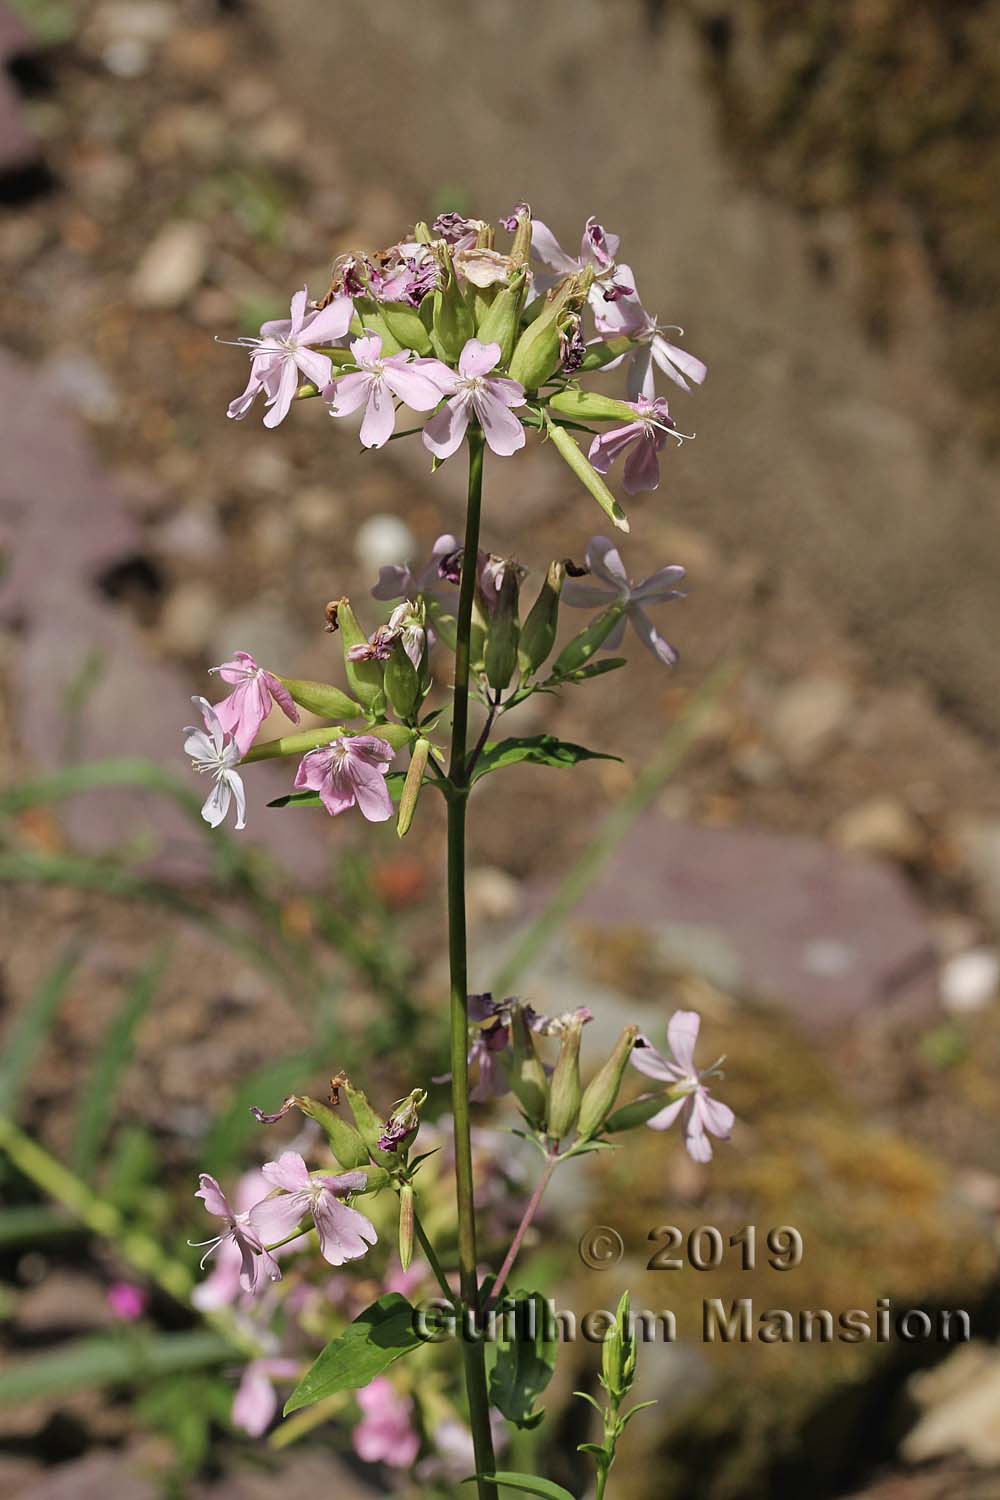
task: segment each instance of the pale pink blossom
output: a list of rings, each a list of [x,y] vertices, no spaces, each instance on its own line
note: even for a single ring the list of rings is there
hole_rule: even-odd
[[[237,769],[242,757],[233,737],[224,730],[213,707],[202,697],[196,696],[191,699],[201,710],[205,727],[186,726],[184,748],[200,773],[212,775],[214,785],[201,810],[202,817],[215,829],[223,822],[234,798],[236,806],[236,827],[238,831],[246,826],[246,798],[242,779]]]
[[[322,391],[331,415],[337,417],[347,415],[365,407],[359,436],[362,445],[369,448],[380,448],[391,438],[395,425],[397,399],[416,411],[430,411],[441,401],[440,377],[451,373],[439,360],[415,360],[410,349],[391,355],[382,356],[382,338],[376,334],[367,333],[351,342],[351,352],[358,369],[341,376]]]
[[[701,386],[707,376],[707,365],[668,339],[666,333],[683,334],[683,330],[675,325],[662,325],[642,305],[637,296],[632,294],[605,306],[598,322],[602,333],[609,337],[628,336],[639,347],[602,367],[608,372],[627,359],[627,384],[629,399],[636,402],[641,396],[652,402],[656,397],[654,364],[672,381],[686,391],[690,390],[689,381]]]
[[[207,1247],[201,1262],[202,1269],[215,1250],[231,1241],[241,1255],[240,1286],[244,1292],[254,1292],[262,1275],[273,1281],[281,1280],[281,1272],[272,1255],[266,1250],[258,1232],[247,1213],[240,1213],[233,1209],[215,1178],[204,1173],[199,1176],[200,1187],[195,1196],[201,1198],[210,1214],[223,1220],[226,1226],[221,1234],[200,1244]]]
[[[363,1461],[371,1463],[381,1462],[393,1467],[409,1468],[416,1460],[420,1447],[420,1439],[412,1422],[413,1402],[397,1392],[389,1379],[380,1375],[355,1394],[363,1415],[352,1434],[352,1442],[356,1453]]]
[[[700,1028],[700,1015],[690,1011],[676,1011],[669,1021],[667,1031],[671,1058],[666,1058],[656,1050],[644,1035],[639,1038],[631,1056],[633,1065],[645,1075],[669,1086],[682,1088],[684,1092],[646,1122],[653,1130],[666,1130],[677,1118],[681,1118],[685,1146],[693,1159],[701,1164],[710,1161],[713,1154],[709,1135],[725,1140],[729,1138],[735,1119],[732,1109],[712,1097],[702,1080],[716,1072],[719,1064],[700,1072],[694,1063],[694,1051]]]
[[[368,1186],[365,1172],[353,1171],[336,1176],[310,1174],[301,1155],[288,1150],[274,1162],[265,1164],[262,1169],[265,1179],[277,1192],[254,1206],[249,1215],[251,1226],[265,1242],[273,1244],[294,1234],[304,1218],[311,1217],[318,1234],[321,1254],[331,1265],[338,1266],[364,1255],[378,1240],[373,1224],[364,1216],[342,1200]]]
[[[241,1295],[240,1276],[242,1265],[241,1252],[232,1238],[227,1238],[213,1255],[209,1275],[195,1287],[191,1295],[192,1304],[201,1311],[212,1311],[229,1305]],[[238,1218],[247,1216],[251,1208],[268,1195],[271,1187],[257,1167],[242,1174],[230,1196]],[[273,1258],[279,1260],[304,1248],[307,1238],[303,1236],[271,1251]]]
[[[590,575],[580,578],[568,577],[563,585],[562,602],[570,607],[602,609],[617,603],[624,606],[624,613],[602,645],[605,651],[617,650],[621,645],[627,622],[650,652],[668,666],[677,662],[677,652],[659,633],[646,612],[646,606],[685,597],[678,587],[685,577],[685,568],[676,565],[666,566],[639,583],[630,580],[616,545],[606,537],[596,536],[590,539],[585,556]]]
[[[687,435],[679,432],[670,416],[666,401],[661,398],[652,401],[640,396],[637,401],[627,403],[636,411],[636,421],[595,436],[588,453],[591,464],[599,474],[606,475],[614,462],[625,453],[624,488],[628,495],[657,490],[660,477],[658,456],[668,437],[672,437],[680,444]]]
[[[272,702],[277,702],[286,717],[296,724],[300,721],[299,712],[287,689],[272,673],[260,667],[249,653],[238,650],[231,660],[210,669],[211,674],[217,673],[225,683],[234,685],[234,692],[214,706],[216,715],[224,731],[232,735],[241,756],[246,754],[272,707]]]
[[[455,582],[449,562],[462,550],[460,540],[451,534],[442,534],[434,543],[429,560],[422,568],[412,569],[408,563],[403,566],[392,565],[381,567],[378,580],[371,591],[374,598],[387,602],[399,599],[410,599],[421,596],[439,601],[453,601]]]
[[[385,777],[395,752],[386,741],[371,735],[340,737],[330,744],[308,752],[300,763],[295,779],[295,788],[316,790],[328,812],[334,816],[356,805],[367,820],[375,822],[385,821],[392,816],[392,801]]]
[[[415,606],[407,599],[395,609],[386,623],[376,628],[367,643],[354,646],[348,650],[348,658],[353,661],[379,660],[386,661],[391,657],[393,644],[399,641],[413,666],[419,670],[428,633],[415,612]]]
[[[474,338],[467,342],[459,357],[457,373],[442,365],[443,375],[435,375],[442,394],[449,397],[445,406],[431,417],[423,431],[423,443],[439,459],[446,459],[456,452],[464,439],[470,420],[476,418],[482,427],[488,447],[499,456],[510,456],[525,445],[524,427],[510,410],[526,403],[524,388],[517,382],[502,376],[488,377],[499,361],[502,349],[498,343],[483,344]]]
[[[330,357],[317,352],[316,345],[332,346],[347,334],[353,314],[353,303],[348,296],[337,297],[324,309],[307,311],[308,290],[304,288],[292,297],[289,320],[274,320],[262,324],[259,337],[240,339],[238,343],[252,350],[251,374],[245,391],[229,404],[227,416],[238,420],[245,416],[262,390],[265,394],[267,409],[263,424],[272,429],[284,419],[296,394],[301,379],[311,382],[320,390],[330,382],[333,367]]]
[[[251,1362],[244,1368],[231,1410],[232,1424],[252,1437],[260,1437],[270,1425],[277,1411],[278,1400],[273,1381],[292,1381],[298,1378],[302,1367],[297,1361],[280,1358],[262,1358]]]

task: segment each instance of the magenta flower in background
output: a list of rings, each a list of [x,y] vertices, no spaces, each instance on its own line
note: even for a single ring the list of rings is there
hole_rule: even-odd
[[[339,418],[365,407],[360,433],[361,445],[371,448],[381,447],[390,439],[395,427],[395,398],[417,411],[430,411],[441,401],[442,391],[439,387],[443,376],[452,374],[441,362],[434,360],[414,360],[409,349],[387,357],[382,355],[382,339],[375,333],[351,341],[350,349],[359,370],[341,376],[322,391],[331,415]]]
[[[123,1281],[116,1281],[109,1286],[106,1293],[106,1302],[115,1319],[125,1322],[136,1322],[144,1315],[149,1303],[148,1293],[138,1285]]]
[[[321,1253],[330,1265],[338,1266],[365,1255],[369,1247],[377,1242],[377,1234],[370,1220],[341,1200],[367,1187],[365,1172],[353,1171],[337,1176],[311,1175],[301,1155],[288,1150],[275,1162],[265,1164],[262,1169],[265,1180],[279,1192],[255,1205],[248,1216],[253,1230],[269,1244],[284,1240],[294,1233],[304,1218],[311,1217],[318,1233]]]
[[[240,752],[232,736],[224,730],[213,707],[204,697],[196,696],[191,699],[202,711],[205,727],[187,726],[184,731],[187,737],[184,744],[185,752],[191,757],[200,773],[212,775],[214,785],[201,810],[202,817],[215,829],[223,822],[234,797],[236,804],[236,827],[238,831],[246,826],[246,802],[243,781],[236,768],[240,762]]]
[[[700,1028],[700,1015],[690,1011],[676,1011],[670,1019],[667,1030],[671,1058],[667,1059],[655,1049],[646,1037],[640,1037],[631,1055],[631,1061],[641,1073],[662,1083],[682,1086],[686,1092],[646,1122],[653,1130],[666,1130],[680,1115],[686,1147],[693,1160],[706,1164],[713,1156],[709,1134],[724,1140],[729,1138],[736,1117],[728,1106],[714,1099],[702,1079],[712,1074],[719,1065],[700,1073],[694,1062],[694,1051]]]
[[[685,568],[676,565],[666,566],[638,584],[630,581],[616,544],[604,536],[591,537],[585,556],[590,577],[565,579],[561,601],[570,607],[585,608],[604,608],[615,603],[624,604],[624,613],[603,644],[602,650],[617,650],[622,644],[626,623],[630,624],[641,642],[665,665],[674,665],[677,660],[677,652],[659,633],[647,615],[644,606],[685,597],[676,586],[685,578]]]
[[[260,1437],[270,1425],[277,1411],[277,1395],[273,1384],[274,1380],[289,1381],[297,1379],[302,1368],[298,1361],[279,1358],[265,1358],[252,1361],[245,1367],[231,1409],[232,1424],[254,1438]]]
[[[414,1464],[420,1448],[420,1439],[412,1424],[412,1401],[397,1392],[388,1378],[380,1375],[355,1394],[363,1415],[351,1436],[356,1454],[365,1462],[382,1462],[394,1467],[406,1468]]]
[[[605,476],[614,462],[626,453],[623,479],[626,493],[630,495],[658,489],[660,476],[658,455],[669,436],[681,443],[686,435],[678,432],[669,412],[666,401],[660,397],[652,402],[641,396],[637,401],[626,403],[636,410],[636,420],[621,427],[612,429],[596,436],[590,446],[588,457],[595,470]]]
[[[412,570],[410,566],[384,566],[380,568],[378,580],[371,590],[373,598],[387,602],[403,598],[414,598],[419,595],[437,600],[452,599],[455,585],[452,579],[442,572],[442,564],[461,550],[461,541],[451,534],[444,534],[435,540],[429,560],[420,570]]]
[[[641,396],[652,402],[656,397],[654,364],[671,380],[686,391],[690,391],[689,381],[701,386],[707,375],[707,365],[664,337],[667,332],[684,333],[679,327],[659,324],[654,316],[648,313],[635,295],[622,298],[606,307],[600,320],[601,333],[613,337],[626,336],[638,343],[639,348],[602,367],[606,372],[614,369],[624,360],[628,361],[627,384],[629,399],[636,402]]]
[[[296,724],[300,721],[299,713],[288,691],[274,675],[258,665],[249,652],[237,651],[231,660],[209,670],[220,675],[222,681],[235,686],[232,693],[213,707],[224,732],[231,734],[241,756],[246,754],[271,709],[272,701],[277,702],[286,717]]]
[[[386,741],[374,736],[364,735],[349,737],[345,736],[306,754],[299,766],[294,782],[295,788],[316,790],[328,812],[335,816],[356,805],[367,820],[375,822],[385,821],[392,816],[392,801],[385,777],[395,753]]]
[[[332,363],[329,357],[316,351],[315,345],[333,345],[347,334],[353,314],[353,303],[349,297],[337,297],[323,310],[307,311],[307,287],[292,297],[289,320],[274,320],[262,324],[259,337],[237,340],[239,344],[252,350],[250,379],[244,392],[230,403],[226,414],[237,421],[245,416],[262,390],[267,398],[264,425],[270,428],[277,427],[287,414],[302,377],[321,389],[329,383],[332,375]]]
[[[423,443],[439,459],[446,459],[456,452],[463,440],[473,415],[482,426],[487,444],[499,456],[510,456],[525,445],[524,428],[510,410],[526,403],[524,388],[517,382],[502,376],[487,378],[500,359],[501,349],[498,343],[483,344],[474,338],[467,342],[459,358],[457,373],[442,365],[443,375],[437,377],[441,392],[450,398],[442,409],[431,417],[423,431]]]
[[[225,1221],[226,1227],[221,1235],[200,1244],[208,1246],[201,1262],[202,1267],[215,1250],[228,1242],[232,1242],[240,1253],[241,1261],[240,1285],[244,1292],[254,1292],[261,1277],[265,1276],[274,1281],[281,1280],[281,1272],[274,1258],[265,1248],[248,1214],[234,1211],[216,1180],[208,1174],[199,1174],[200,1187],[195,1196],[203,1199],[208,1213]]]
[[[547,268],[549,284],[567,275],[589,268],[594,271],[594,279],[588,299],[600,325],[600,319],[607,305],[622,297],[634,294],[634,280],[629,267],[615,261],[620,244],[620,236],[607,233],[592,215],[587,221],[582,237],[580,255],[574,259],[562,249],[551,230],[538,219],[532,221],[532,254]]]

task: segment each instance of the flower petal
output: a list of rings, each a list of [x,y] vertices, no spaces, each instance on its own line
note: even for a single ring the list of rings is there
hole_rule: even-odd
[[[423,429],[422,442],[438,459],[444,460],[453,455],[461,445],[467,429],[470,417],[469,403],[461,397],[453,397],[438,411],[432,416]]]
[[[259,1236],[262,1244],[276,1244],[293,1234],[310,1211],[312,1197],[308,1191],[298,1192],[280,1192],[263,1200],[250,1211],[250,1224]]]
[[[354,310],[351,298],[346,296],[336,297],[327,307],[308,316],[298,335],[298,343],[311,345],[332,344],[342,338],[348,333]]]
[[[520,421],[513,415],[508,406],[493,393],[491,381],[483,391],[476,394],[473,399],[476,412],[482,426],[487,444],[497,456],[510,456],[525,446],[525,431]]]
[[[307,347],[301,346],[295,351],[294,359],[296,366],[306,378],[322,390],[331,382],[333,371],[332,362],[328,356]]]
[[[365,1216],[341,1202],[331,1193],[323,1193],[314,1208],[314,1219],[319,1237],[321,1254],[332,1265],[337,1266],[366,1254],[369,1247],[377,1242],[377,1234],[373,1225]]]
[[[412,409],[418,411],[430,411],[442,400],[442,391],[426,374],[407,365],[391,365],[387,364],[384,369],[384,384],[401,400]]]
[[[565,274],[577,269],[578,263],[564,252],[550,229],[541,220],[533,219],[531,227],[531,249],[533,254],[546,265],[558,272]]]
[[[301,1155],[294,1151],[286,1151],[275,1161],[264,1164],[260,1171],[266,1182],[287,1192],[295,1192],[308,1189],[310,1184],[309,1172]]]
[[[622,559],[615,543],[607,537],[597,535],[590,540],[585,554],[587,564],[593,574],[604,581],[620,596],[627,596],[629,592],[629,578]]]
[[[644,1038],[640,1038],[630,1055],[630,1061],[635,1068],[645,1075],[661,1082],[677,1083],[682,1075],[674,1064],[666,1058]]]
[[[228,811],[232,795],[231,789],[226,779],[220,778],[213,786],[201,809],[201,816],[213,829],[220,826],[224,820]]]
[[[280,375],[273,397],[269,398],[268,410],[263,418],[265,427],[272,429],[281,423],[287,415],[299,384],[298,371],[294,359],[289,356],[282,361]]]
[[[200,1188],[194,1195],[203,1200],[206,1210],[214,1216],[230,1219],[234,1216],[225,1195],[216,1179],[212,1175],[201,1173],[199,1177]]]
[[[694,1053],[700,1029],[701,1019],[698,1012],[679,1010],[674,1012],[669,1021],[667,1029],[668,1041],[673,1058],[685,1074],[692,1075],[696,1072]]]
[[[659,486],[660,476],[658,452],[660,446],[652,435],[644,431],[626,459],[623,474],[624,488],[627,494],[634,495],[643,492],[655,491]]]
[[[665,1131],[673,1124],[687,1101],[684,1097],[672,1102],[651,1117],[646,1123],[649,1128],[660,1131]]]
[[[683,597],[678,591],[677,585],[686,577],[686,570],[680,565],[670,565],[661,569],[631,589],[632,602],[663,602],[676,597]]]
[[[339,417],[351,414],[366,403],[373,377],[366,372],[354,372],[341,377],[333,382],[324,392],[324,397],[328,402],[331,415]]]
[[[395,410],[391,392],[385,383],[373,380],[370,388],[368,400],[360,431],[360,441],[365,448],[379,448],[387,442],[392,434],[395,424]]]
[[[641,608],[632,604],[627,611],[628,618],[638,638],[655,657],[664,664],[670,666],[676,665],[678,655],[674,647],[661,636],[653,623]]]
[[[735,1123],[735,1114],[727,1105],[713,1098],[707,1089],[701,1088],[698,1094],[695,1105],[707,1130],[719,1139],[728,1139]]]
[[[467,379],[488,374],[498,363],[501,352],[501,346],[494,342],[485,345],[475,338],[471,338],[466,343],[459,357],[458,366],[460,375]]]

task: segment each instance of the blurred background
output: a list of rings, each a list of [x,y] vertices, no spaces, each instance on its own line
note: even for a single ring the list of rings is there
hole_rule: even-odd
[[[614,1159],[566,1172],[530,1259],[561,1306],[598,1307],[628,1283],[641,1306],[672,1307],[689,1339],[644,1353],[640,1394],[660,1406],[631,1430],[616,1477],[636,1499],[747,1500],[789,1496],[921,1500],[1000,1496],[1000,1316],[997,1299],[1000,785],[996,774],[1000,411],[1000,6],[993,0],[611,0],[324,4],[311,0],[0,0],[0,415],[1,1011],[0,1072],[0,1498],[150,1500],[165,1493],[243,1500],[313,1483],[359,1498],[388,1489],[353,1460],[346,1425],[250,1443],[231,1427],[232,1358],[189,1305],[197,1169],[229,1181],[268,1153],[247,1113],[347,1067],[389,1103],[441,1068],[443,819],[425,800],[410,838],[263,806],[288,785],[285,767],[253,772],[249,830],[209,838],[179,737],[210,666],[240,647],[288,676],[331,678],[337,650],[322,628],[327,598],[365,595],[380,563],[418,556],[462,518],[462,476],[448,466],[432,477],[419,446],[395,443],[374,459],[309,403],[275,433],[224,416],[245,381],[245,356],[212,342],[254,332],[304,283],[321,296],[334,254],[391,243],[416,219],[450,208],[494,220],[523,197],[570,247],[589,213],[621,236],[644,300],[710,367],[707,386],[670,407],[697,442],[665,455],[662,487],[631,506],[630,572],[684,563],[691,595],[661,622],[682,660],[669,676],[633,643],[629,670],[522,711],[523,733],[547,729],[623,758],[566,772],[519,768],[473,804],[470,885],[473,988],[517,990],[546,1012],[591,1004],[591,1057],[631,1018],[655,1035],[678,1004],[703,1012],[707,1055],[729,1054],[724,1093],[741,1124],[707,1171],[650,1131]],[[788,1307],[966,1307],[975,1345],[704,1346],[697,1309],[706,1295]],[[539,448],[492,476],[484,538],[540,575],[551,557],[581,554],[602,517]],[[647,1273],[646,1231],[661,1223],[799,1227],[807,1252],[795,1272]],[[594,1377],[595,1349],[573,1346],[549,1392],[538,1463],[579,1493],[584,1424],[568,1392]],[[627,1259],[605,1278],[579,1263],[575,1241],[595,1221],[620,1230]],[[108,1290],[124,1280],[143,1291],[141,1320],[130,1323]]]

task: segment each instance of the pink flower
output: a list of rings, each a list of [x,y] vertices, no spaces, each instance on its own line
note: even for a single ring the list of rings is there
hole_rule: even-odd
[[[387,1377],[378,1377],[356,1393],[363,1417],[351,1436],[356,1454],[365,1462],[382,1462],[394,1467],[407,1468],[414,1464],[420,1448],[420,1439],[412,1424],[412,1400],[397,1393]]]
[[[245,1292],[254,1291],[261,1276],[265,1275],[273,1281],[281,1280],[281,1273],[273,1257],[265,1248],[248,1214],[234,1212],[216,1180],[208,1174],[199,1174],[200,1187],[194,1196],[202,1198],[209,1213],[224,1220],[227,1227],[221,1235],[200,1244],[208,1246],[201,1262],[201,1268],[216,1249],[230,1241],[236,1246],[241,1256],[240,1285]]]
[[[106,1302],[114,1317],[124,1322],[136,1322],[142,1317],[148,1307],[149,1299],[148,1294],[140,1287],[130,1282],[116,1281],[107,1288]]]
[[[439,600],[453,599],[455,584],[442,569],[442,564],[461,550],[461,542],[452,534],[444,534],[435,540],[428,563],[414,572],[410,566],[382,566],[378,580],[371,591],[374,598],[385,602],[422,596]]]
[[[392,800],[384,777],[395,752],[387,742],[374,736],[340,737],[330,744],[307,753],[300,764],[295,779],[295,788],[316,790],[330,814],[334,816],[356,805],[367,820],[376,822],[388,820],[392,815]]]
[[[202,697],[196,696],[191,699],[202,711],[205,729],[187,725],[184,748],[201,774],[210,773],[215,783],[201,810],[202,817],[214,828],[223,823],[233,798],[236,802],[236,827],[238,831],[246,826],[246,802],[243,781],[236,768],[240,762],[240,752],[232,736],[225,732],[212,706]]]
[[[482,344],[474,338],[468,341],[459,357],[457,374],[442,365],[444,374],[436,377],[442,393],[450,397],[445,406],[430,419],[423,431],[423,443],[438,458],[443,460],[455,453],[463,441],[470,420],[474,417],[481,423],[488,446],[499,456],[510,456],[525,445],[525,431],[510,409],[525,404],[525,391],[519,383],[504,377],[486,378],[500,360],[501,349],[498,343]]]
[[[627,494],[633,495],[643,491],[653,491],[658,487],[660,478],[658,455],[668,437],[673,437],[680,444],[686,435],[678,432],[669,414],[666,401],[661,398],[652,401],[640,396],[637,401],[627,403],[638,413],[636,421],[600,434],[592,442],[588,455],[591,465],[602,475],[606,475],[612,465],[623,453],[628,452],[624,468],[624,487]]]
[[[711,1160],[713,1154],[708,1135],[728,1140],[735,1120],[733,1112],[728,1106],[714,1099],[701,1080],[717,1071],[718,1063],[699,1073],[694,1062],[694,1051],[700,1028],[700,1016],[694,1012],[677,1010],[669,1020],[667,1031],[672,1059],[664,1058],[643,1035],[631,1054],[631,1061],[640,1072],[662,1083],[685,1088],[684,1094],[653,1116],[647,1123],[651,1129],[666,1130],[680,1115],[686,1149],[696,1162],[705,1163]]]
[[[586,552],[586,561],[590,576],[582,578],[567,578],[563,587],[562,602],[570,607],[587,608],[604,608],[616,602],[624,605],[624,613],[603,644],[603,650],[616,650],[621,646],[627,621],[648,650],[667,666],[677,662],[677,652],[659,633],[645,611],[645,606],[685,597],[676,586],[685,578],[685,569],[676,565],[664,567],[638,584],[630,581],[618,549],[610,539],[597,535],[591,539]]]
[[[377,334],[368,334],[352,341],[350,347],[359,371],[344,375],[325,388],[323,394],[332,416],[343,416],[365,407],[360,433],[361,445],[371,448],[382,447],[392,435],[395,424],[394,396],[416,411],[430,411],[440,402],[442,393],[438,386],[439,371],[450,375],[446,366],[435,360],[414,360],[410,350],[404,350],[394,355],[382,356],[382,340]]]
[[[242,1254],[233,1239],[228,1237],[214,1254],[210,1273],[191,1293],[191,1302],[201,1311],[212,1311],[229,1305],[241,1294],[240,1277],[242,1266]],[[239,1217],[246,1218],[250,1210],[269,1193],[269,1185],[258,1168],[245,1172],[239,1179],[231,1196]],[[306,1245],[306,1235],[271,1252],[275,1260],[294,1254]]]
[[[277,1397],[272,1380],[288,1381],[297,1379],[301,1367],[294,1359],[266,1358],[252,1361],[245,1368],[231,1408],[232,1424],[254,1438],[261,1436],[271,1424],[277,1409]]]
[[[274,675],[258,665],[249,653],[238,651],[231,660],[210,669],[210,673],[218,673],[224,682],[235,685],[235,691],[213,707],[224,732],[231,734],[241,757],[249,750],[274,701],[278,703],[285,715],[294,723],[299,723],[299,713],[288,691]]]
[[[690,390],[689,380],[699,386],[707,378],[707,367],[703,362],[668,340],[664,335],[668,332],[684,333],[674,325],[661,325],[642,305],[637,296],[632,295],[607,305],[598,321],[603,334],[614,336],[627,336],[640,346],[622,358],[628,361],[627,383],[629,399],[633,401],[643,397],[652,402],[655,398],[654,362],[667,377],[686,391]],[[606,371],[613,369],[620,363],[621,358],[603,366]]]
[[[279,1191],[255,1205],[249,1216],[252,1227],[268,1244],[284,1240],[295,1232],[304,1217],[311,1217],[318,1233],[321,1253],[330,1264],[337,1266],[366,1254],[369,1246],[377,1242],[376,1230],[366,1217],[343,1202],[344,1198],[365,1188],[368,1182],[364,1172],[354,1171],[337,1176],[311,1175],[302,1157],[293,1151],[282,1153],[277,1162],[266,1163],[262,1169],[265,1180]]]
[[[331,379],[332,363],[329,357],[316,351],[315,345],[332,345],[347,334],[353,314],[353,303],[349,297],[337,297],[324,309],[307,312],[307,287],[292,296],[290,320],[272,320],[261,325],[260,337],[237,340],[239,344],[252,349],[251,374],[245,391],[228,406],[227,416],[239,420],[245,416],[262,390],[266,393],[268,410],[263,424],[270,428],[277,426],[287,414],[302,377],[322,389]]]
[[[549,282],[590,267],[595,274],[589,295],[589,301],[600,324],[600,317],[608,304],[620,298],[634,293],[634,283],[630,267],[615,262],[620,243],[620,236],[607,233],[592,215],[587,221],[582,238],[580,255],[575,259],[563,251],[551,230],[538,219],[532,221],[531,253],[550,271]]]

